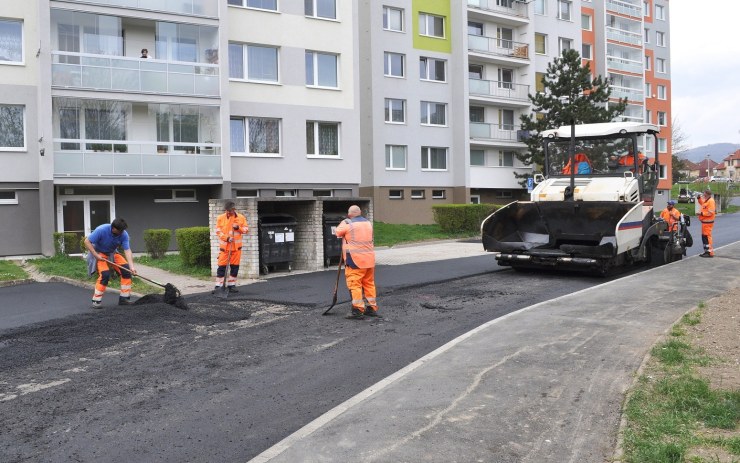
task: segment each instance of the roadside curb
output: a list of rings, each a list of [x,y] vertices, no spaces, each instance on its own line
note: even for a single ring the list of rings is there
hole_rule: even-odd
[[[4,281],[0,282],[0,287],[6,287],[19,285],[33,283],[37,281],[31,278],[27,278],[25,279],[14,280]]]

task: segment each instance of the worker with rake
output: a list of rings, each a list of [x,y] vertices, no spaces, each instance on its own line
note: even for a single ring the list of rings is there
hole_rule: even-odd
[[[96,269],[99,274],[92,299],[92,308],[97,309],[102,308],[102,298],[111,277],[111,272],[108,261],[112,261],[115,265],[113,270],[121,275],[120,286],[119,305],[131,305],[130,301],[132,278],[137,272],[134,266],[132,252],[130,248],[129,236],[126,230],[128,226],[124,219],[116,218],[112,223],[100,225],[89,235],[84,239],[84,245],[96,261]],[[125,258],[115,251],[120,247],[124,250]]]
[[[219,253],[215,287],[213,292],[214,294],[224,288],[227,264],[230,269],[225,289],[230,293],[237,292],[236,285],[238,271],[241,257],[242,243],[242,236],[248,232],[248,225],[245,216],[236,211],[235,203],[230,200],[225,203],[224,208],[225,212],[217,217],[215,232],[219,241]]]

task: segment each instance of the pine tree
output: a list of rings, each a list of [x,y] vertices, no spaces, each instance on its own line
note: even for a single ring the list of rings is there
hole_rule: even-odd
[[[517,152],[517,158],[526,165],[542,166],[545,158],[539,133],[545,130],[575,123],[590,123],[609,122],[623,113],[626,107],[626,98],[615,104],[610,102],[607,106],[611,93],[608,78],[592,77],[589,64],[582,66],[579,53],[573,49],[563,50],[562,55],[549,64],[543,78],[544,92],[537,92],[528,96],[532,106],[532,112],[520,116],[522,130],[529,134],[523,141],[528,147],[528,152]],[[514,174],[519,178],[525,179],[529,174]]]

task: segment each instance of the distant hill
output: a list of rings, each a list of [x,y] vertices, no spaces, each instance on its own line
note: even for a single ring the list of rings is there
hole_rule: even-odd
[[[726,143],[717,143],[690,149],[676,154],[679,158],[688,160],[695,163],[698,163],[706,159],[708,154],[711,160],[719,163],[723,159],[740,148],[740,144]]]

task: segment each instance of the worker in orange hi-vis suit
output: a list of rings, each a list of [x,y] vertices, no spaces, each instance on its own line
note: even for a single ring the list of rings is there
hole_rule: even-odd
[[[373,227],[371,222],[362,216],[361,209],[356,205],[352,205],[348,211],[347,219],[343,220],[336,229],[336,236],[343,239],[343,253],[345,260],[345,276],[347,286],[351,293],[352,301],[352,313],[346,318],[355,319],[362,319],[366,316],[373,317],[378,317],[378,308],[376,298],[376,290],[374,278],[375,264],[375,256],[373,238]],[[365,299],[369,305],[365,308]]]
[[[681,214],[679,210],[675,208],[676,200],[669,200],[667,203],[667,207],[661,212],[660,217],[667,223],[668,227],[668,231],[673,231],[677,229],[677,225],[681,218]]]
[[[714,224],[716,213],[716,207],[714,198],[712,196],[712,192],[708,187],[702,195],[698,196],[697,200],[700,206],[698,217],[702,225],[702,240],[705,252],[699,255],[702,257],[714,257],[714,253],[712,235],[712,231]]]
[[[245,216],[236,211],[235,202],[228,200],[225,204],[224,208],[225,212],[217,217],[215,231],[219,241],[219,251],[217,272],[214,293],[223,288],[226,275],[226,265],[231,266],[226,285],[229,292],[238,292],[236,285],[237,278],[241,256],[242,244],[242,235],[248,233],[248,225]]]

